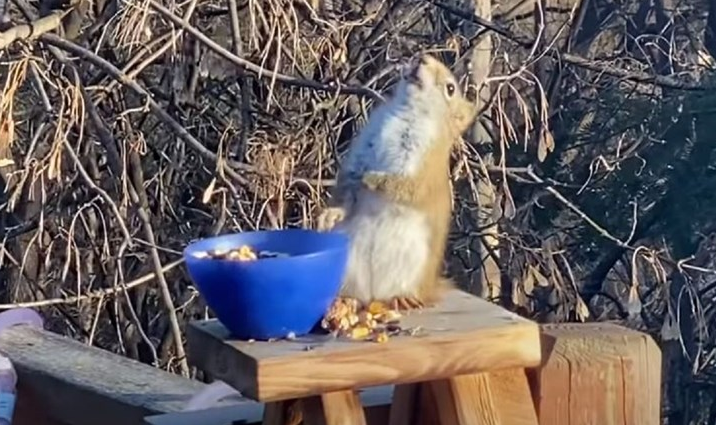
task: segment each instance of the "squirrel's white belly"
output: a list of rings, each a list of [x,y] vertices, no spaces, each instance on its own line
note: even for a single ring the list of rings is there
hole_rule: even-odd
[[[365,302],[375,299],[387,300],[393,297],[415,295],[421,282],[423,268],[428,258],[430,234],[428,221],[421,211],[402,205],[387,201],[378,194],[362,191],[354,209],[345,220],[336,226],[336,230],[346,232],[351,239],[351,243],[347,268],[342,289],[342,296],[353,297]]]

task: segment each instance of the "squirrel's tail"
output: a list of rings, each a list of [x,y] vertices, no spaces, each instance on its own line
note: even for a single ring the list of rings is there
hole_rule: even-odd
[[[440,295],[442,295],[446,292],[451,290],[455,288],[456,286],[455,282],[450,278],[446,277],[442,277],[438,278],[438,283],[437,288],[440,293]]]
[[[446,293],[457,287],[453,280],[447,277],[438,277],[434,287],[427,293],[421,294],[423,295],[423,299],[426,305],[433,305],[440,302],[442,300]]]

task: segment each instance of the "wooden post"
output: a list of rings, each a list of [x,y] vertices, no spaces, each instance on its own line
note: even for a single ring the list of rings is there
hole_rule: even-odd
[[[660,425],[661,375],[661,354],[659,348],[649,335],[612,324],[592,323],[578,324],[542,325],[543,363],[541,367],[528,370],[540,424],[559,425]]]

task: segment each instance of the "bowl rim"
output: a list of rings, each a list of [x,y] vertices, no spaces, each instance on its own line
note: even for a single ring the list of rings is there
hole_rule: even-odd
[[[182,252],[185,261],[190,258],[197,261],[208,260],[215,262],[223,262],[232,264],[249,266],[259,263],[261,264],[272,261],[288,261],[294,259],[306,259],[332,252],[339,251],[349,251],[350,238],[347,234],[333,230],[323,232],[311,229],[295,228],[285,228],[283,229],[267,229],[244,231],[240,231],[200,238],[193,241],[186,245]],[[239,261],[223,258],[198,258],[188,253],[190,248],[203,241],[226,236],[254,233],[285,232],[283,231],[304,231],[330,235],[340,237],[345,239],[347,244],[342,247],[334,247],[315,252],[297,255],[290,255],[286,257],[273,257],[263,258],[252,261]]]

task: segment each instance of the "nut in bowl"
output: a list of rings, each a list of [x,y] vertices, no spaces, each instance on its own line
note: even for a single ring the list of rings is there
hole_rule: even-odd
[[[239,233],[219,236],[196,241],[184,249],[184,256],[190,277],[220,322],[229,330],[233,337],[246,340],[266,340],[305,335],[320,321],[337,296],[346,267],[348,252],[348,238],[344,234],[300,229],[282,229]]]
[[[285,253],[277,253],[269,251],[261,251],[256,253],[253,248],[247,245],[241,245],[238,249],[222,250],[215,250],[206,252],[198,251],[191,254],[198,258],[224,259],[242,261],[251,261],[266,258],[271,258],[288,257],[289,255]]]

